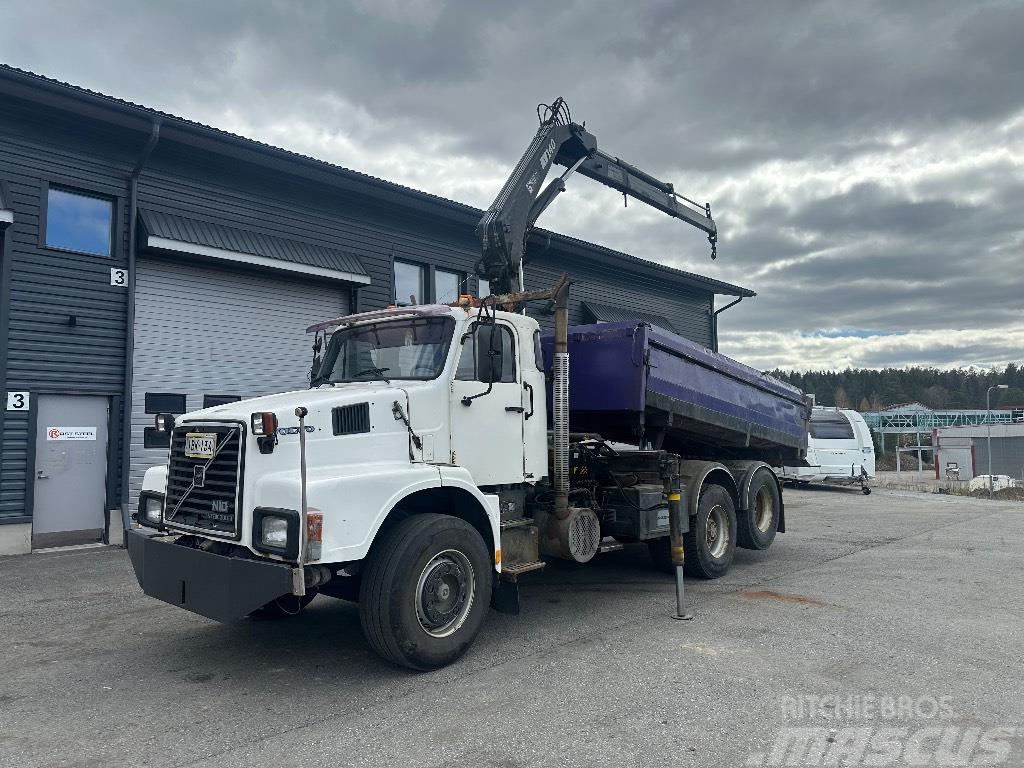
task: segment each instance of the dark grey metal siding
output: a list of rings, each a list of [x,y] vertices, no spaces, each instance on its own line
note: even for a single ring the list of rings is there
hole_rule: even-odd
[[[1013,478],[1024,479],[1024,436],[1006,437],[999,437],[993,436],[991,441],[992,447],[992,473],[998,475],[1007,475]],[[986,437],[973,437],[977,474],[987,474],[989,470],[988,459],[988,442]]]
[[[7,355],[3,362],[5,390],[115,395],[123,388],[126,290],[110,285],[110,267],[125,267],[126,237],[124,213],[126,149],[107,133],[57,112],[27,107],[13,99],[0,98],[0,177],[7,182],[15,219],[4,235],[10,277],[7,295],[2,297],[8,309]],[[116,230],[112,258],[51,250],[41,245],[40,223],[48,184],[57,184],[107,196],[115,201]],[[30,513],[27,483],[31,440],[29,413],[5,413],[4,428],[0,436],[0,519],[20,518]],[[75,316],[75,326],[69,325],[69,316]]]

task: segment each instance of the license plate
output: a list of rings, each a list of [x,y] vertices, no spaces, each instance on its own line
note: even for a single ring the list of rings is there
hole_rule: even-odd
[[[209,459],[214,458],[216,447],[216,434],[212,433],[187,433],[185,437],[185,456],[190,458]]]

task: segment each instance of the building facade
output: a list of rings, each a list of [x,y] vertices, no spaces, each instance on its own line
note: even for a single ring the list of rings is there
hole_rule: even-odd
[[[947,470],[954,470],[959,479],[966,480],[989,473],[989,447],[991,443],[991,472],[995,475],[1005,475],[1024,482],[1024,422],[996,423],[989,425],[976,425],[941,428],[935,429],[932,438],[935,456],[935,475],[937,479],[947,477]]]
[[[6,396],[0,441],[0,554],[118,536],[147,467],[164,460],[167,439],[152,427],[153,413],[184,413],[207,405],[305,386],[312,352],[305,327],[318,320],[397,303],[451,302],[461,293],[487,294],[472,272],[479,250],[473,231],[481,210],[13,68],[0,67],[0,357]],[[540,229],[532,234],[527,249],[527,288],[548,287],[565,271],[573,280],[570,320],[573,324],[632,318],[662,325],[713,349],[716,337],[715,296],[753,297],[747,289],[663,266]],[[551,323],[550,310],[533,309],[542,324]]]

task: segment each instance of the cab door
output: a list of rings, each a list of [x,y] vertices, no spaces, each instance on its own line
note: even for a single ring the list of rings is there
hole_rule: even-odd
[[[524,416],[522,373],[517,354],[519,343],[516,330],[511,324],[497,320],[490,322],[473,322],[462,336],[459,360],[452,383],[451,423],[452,463],[467,468],[478,486],[524,482],[523,422]]]

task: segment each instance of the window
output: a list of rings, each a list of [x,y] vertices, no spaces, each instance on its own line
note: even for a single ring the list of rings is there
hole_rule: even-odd
[[[544,372],[545,370],[543,350],[540,330],[535,330],[533,336],[534,345],[535,363],[538,371]]]
[[[147,392],[145,395],[145,413],[150,414],[158,414],[162,413],[181,414],[186,412],[186,398],[185,394],[171,393],[155,393]]]
[[[434,269],[434,302],[440,304],[449,304],[457,301],[461,292],[463,281],[462,275],[458,273],[440,269]]]
[[[427,380],[436,378],[443,370],[454,328],[454,320],[449,317],[428,317],[430,318],[399,319],[340,328],[334,333],[327,348],[319,374],[312,382],[314,386],[327,382],[362,382],[401,379]]]
[[[398,261],[394,261],[394,269],[395,305],[400,306],[407,306],[425,303],[425,270],[423,266]]]
[[[463,346],[455,379],[466,381],[479,381],[483,383],[512,383],[516,381],[514,346],[514,338],[510,328],[503,325],[476,323]]]
[[[47,193],[45,235],[45,245],[50,248],[107,256],[111,255],[113,211],[113,204],[111,200],[79,193],[51,186]]]
[[[491,291],[490,290],[489,280],[482,278],[478,278],[478,287],[477,296],[480,298],[484,298],[490,295]]]
[[[851,439],[855,437],[851,423],[844,414],[837,412],[819,412],[812,412],[810,428],[810,436],[815,439]]]
[[[241,397],[236,395],[217,395],[205,394],[203,400],[203,408],[208,408],[241,401]]]

